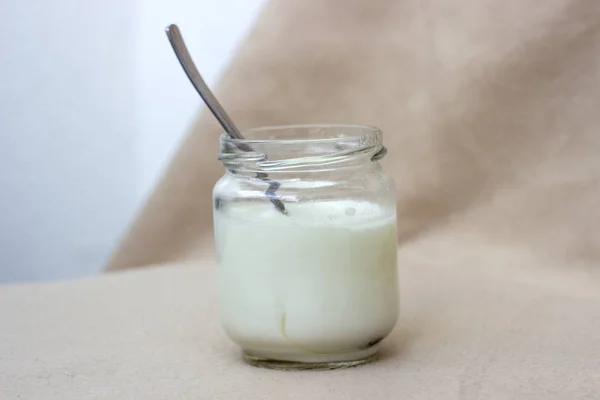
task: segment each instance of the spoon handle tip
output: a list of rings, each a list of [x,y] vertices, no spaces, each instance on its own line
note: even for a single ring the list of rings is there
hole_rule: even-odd
[[[180,31],[176,24],[172,24],[164,28],[170,43],[182,67],[192,84],[224,129],[228,135],[235,138],[242,139],[243,137],[240,132],[205,82],[196,67],[186,46]]]

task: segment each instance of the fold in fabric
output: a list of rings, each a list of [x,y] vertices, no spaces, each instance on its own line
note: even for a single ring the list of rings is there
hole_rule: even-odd
[[[600,260],[600,214],[598,210],[600,167],[600,3],[594,0],[513,0],[480,0],[452,1],[439,0],[319,1],[271,0],[224,75],[216,92],[240,127],[304,123],[351,123],[375,125],[383,129],[389,154],[383,162],[398,184],[399,244],[422,239],[434,232],[450,238],[461,237],[461,247],[483,242],[511,249],[522,249],[567,267],[593,265]],[[217,160],[219,128],[210,114],[204,111],[191,128],[167,171],[106,267],[113,270],[192,258],[211,252],[212,232],[211,188],[224,170]],[[453,258],[453,248],[444,257]]]

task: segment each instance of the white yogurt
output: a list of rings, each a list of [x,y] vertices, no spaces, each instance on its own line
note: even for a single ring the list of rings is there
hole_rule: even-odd
[[[229,336],[251,356],[291,361],[320,362],[356,359],[375,353],[378,347],[375,343],[390,333],[397,319],[399,304],[398,294],[395,210],[388,210],[372,203],[347,201],[286,203],[289,216],[282,215],[268,202],[241,205],[233,203],[226,204],[215,212],[215,229],[222,323]]]

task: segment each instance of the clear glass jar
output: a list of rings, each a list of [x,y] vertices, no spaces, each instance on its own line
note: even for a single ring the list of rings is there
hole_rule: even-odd
[[[399,302],[396,257],[396,196],[393,181],[383,172],[379,161],[385,154],[380,130],[366,126],[311,125],[262,128],[244,132],[245,141],[221,135],[221,159],[227,171],[214,188],[214,217],[221,318],[223,327],[231,339],[243,349],[245,360],[254,365],[284,369],[329,369],[357,365],[374,359],[380,343],[392,330],[398,318]]]

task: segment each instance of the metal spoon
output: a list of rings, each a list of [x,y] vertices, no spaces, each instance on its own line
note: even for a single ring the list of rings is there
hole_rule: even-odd
[[[243,140],[243,136],[205,82],[196,67],[188,51],[180,31],[176,24],[171,24],[165,30],[172,47],[183,69],[194,87],[223,128],[230,137]],[[259,173],[256,177],[269,183],[269,187],[265,194],[273,204],[277,210],[283,214],[287,215],[287,211],[282,201],[275,194],[281,183],[269,180],[266,173]],[[246,144],[237,144],[242,151],[253,151],[252,147]]]

